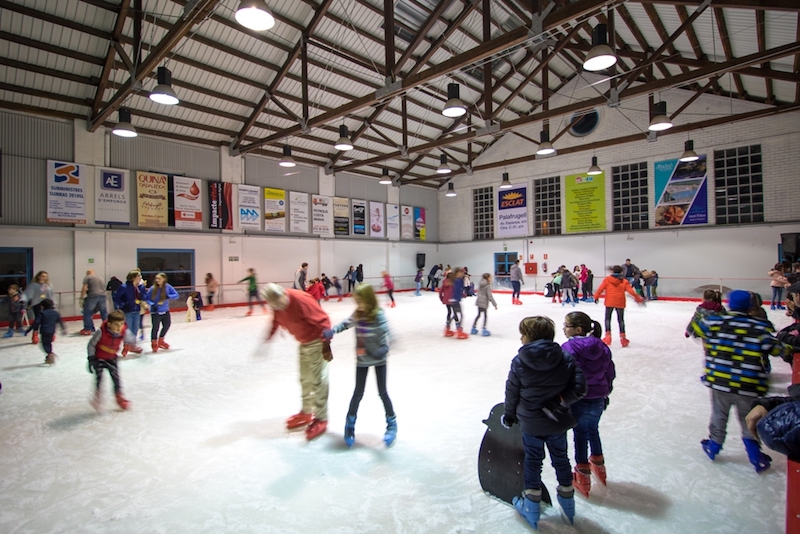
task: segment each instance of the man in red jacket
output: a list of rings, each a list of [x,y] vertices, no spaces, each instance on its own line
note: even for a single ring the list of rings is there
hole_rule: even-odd
[[[267,339],[271,339],[279,327],[283,327],[300,342],[299,356],[300,360],[300,380],[302,391],[302,411],[287,420],[287,429],[296,429],[307,425],[306,436],[309,441],[327,431],[328,371],[327,366],[332,357],[330,342],[322,339],[322,331],[332,328],[329,318],[314,297],[304,291],[292,289],[285,289],[275,283],[268,283],[263,290],[263,296],[274,313],[273,323]]]

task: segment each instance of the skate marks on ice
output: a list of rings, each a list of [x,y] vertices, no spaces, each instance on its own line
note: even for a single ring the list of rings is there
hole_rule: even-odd
[[[48,429],[62,432],[69,431],[102,417],[102,414],[92,411],[88,411],[80,413],[71,414],[49,421],[46,425]]]
[[[650,487],[630,481],[618,482],[609,480],[608,486],[602,486],[594,478],[589,499],[585,499],[576,492],[576,501],[598,506],[629,512],[652,519],[660,519],[665,517],[673,503],[666,495]]]
[[[50,365],[42,362],[34,364],[19,365],[8,367],[3,368],[3,371],[13,371],[25,369],[38,368],[45,368],[50,367]]]

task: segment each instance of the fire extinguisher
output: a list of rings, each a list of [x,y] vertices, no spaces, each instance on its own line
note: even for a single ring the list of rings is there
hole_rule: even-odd
[[[547,262],[543,262],[542,265],[542,271],[545,273],[549,272],[548,271]]]

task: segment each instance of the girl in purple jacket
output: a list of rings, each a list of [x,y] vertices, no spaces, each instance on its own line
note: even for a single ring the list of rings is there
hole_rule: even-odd
[[[584,398],[570,406],[571,411],[578,424],[573,428],[576,466],[573,475],[573,486],[588,499],[591,484],[591,472],[595,475],[604,486],[606,482],[606,473],[599,431],[599,423],[603,412],[608,405],[608,397],[612,390],[615,371],[610,348],[601,341],[602,326],[583,312],[572,312],[565,317],[564,332],[568,339],[562,346],[563,353],[571,355],[582,370],[587,384],[587,392]]]

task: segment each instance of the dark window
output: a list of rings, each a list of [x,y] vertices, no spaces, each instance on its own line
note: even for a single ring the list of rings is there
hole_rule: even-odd
[[[164,272],[167,276],[167,281],[178,291],[180,298],[176,301],[171,301],[171,307],[178,307],[185,306],[185,301],[188,297],[188,293],[194,289],[194,250],[174,249],[137,249],[137,264],[142,272],[142,277],[148,287],[152,286],[156,275],[160,272]]]
[[[716,223],[720,225],[756,223],[764,222],[762,162],[761,145],[750,146],[714,151]]]
[[[473,189],[473,219],[474,223],[473,240],[490,240],[494,239],[494,198],[493,187],[485,187]]]
[[[534,235],[554,235],[561,234],[562,230],[561,213],[561,185],[560,176],[552,177],[534,180]]]
[[[8,287],[13,284],[18,285],[21,291],[26,287],[27,283],[33,276],[33,248],[10,248],[0,247],[0,295],[7,295]],[[0,308],[0,321],[8,321],[9,317],[9,308],[4,301]]]
[[[569,130],[569,133],[577,137],[582,137],[590,134],[598,127],[600,118],[599,113],[593,109],[591,110],[578,112],[573,115],[570,122],[576,121]]]
[[[648,193],[648,169],[647,162],[638,163],[612,167],[613,228],[614,231],[625,231],[649,228]]]

